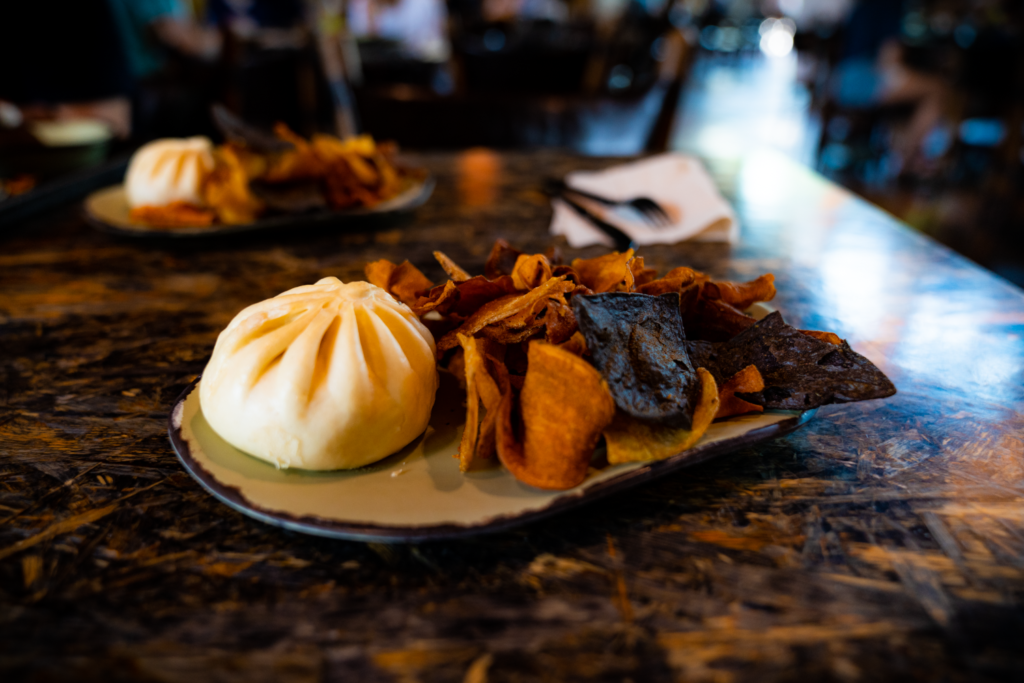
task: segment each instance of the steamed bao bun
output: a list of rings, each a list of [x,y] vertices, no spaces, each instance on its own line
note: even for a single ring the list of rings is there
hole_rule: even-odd
[[[428,424],[438,384],[433,336],[410,310],[376,285],[363,282],[344,283],[330,276],[313,285],[301,286],[247,308],[237,315],[219,337],[200,384],[200,403],[207,421],[220,436],[239,449],[281,467],[324,470],[360,467],[396,452],[420,435]]]
[[[164,206],[179,200],[197,206],[205,205],[202,195],[203,184],[215,165],[212,143],[207,137],[198,136],[184,139],[171,138],[156,140],[144,145],[133,154],[126,173],[124,185],[128,204],[132,208],[143,206]]]

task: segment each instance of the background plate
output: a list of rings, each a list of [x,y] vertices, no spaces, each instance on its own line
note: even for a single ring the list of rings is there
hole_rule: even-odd
[[[428,430],[405,449],[375,464],[357,470],[322,472],[281,469],[241,452],[220,438],[205,420],[199,403],[198,380],[188,387],[174,404],[169,422],[170,441],[186,470],[220,501],[260,521],[304,533],[360,541],[418,541],[469,536],[506,529],[574,507],[730,451],[792,431],[810,419],[816,411],[796,412],[782,411],[732,418],[713,424],[697,446],[677,456],[657,462],[624,464],[591,471],[585,483],[567,491],[543,491],[521,484],[498,464],[462,475],[456,458],[465,415],[464,394],[450,374],[441,372],[441,384]]]
[[[434,191],[435,181],[431,175],[422,181],[415,181],[399,195],[370,209],[334,210],[322,210],[308,213],[275,215],[250,224],[238,225],[216,225],[205,227],[165,229],[133,224],[129,219],[129,210],[123,185],[110,186],[92,193],[85,200],[83,209],[86,220],[97,229],[124,236],[154,239],[200,239],[242,233],[268,232],[284,228],[291,230],[298,228],[345,224],[354,227],[364,225],[368,219],[398,212],[415,209],[426,202]]]

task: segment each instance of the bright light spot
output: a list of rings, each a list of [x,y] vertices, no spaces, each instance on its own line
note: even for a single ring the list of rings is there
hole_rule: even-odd
[[[735,129],[727,125],[709,125],[700,132],[697,142],[697,147],[706,154],[728,158],[739,156],[743,150],[743,146]]]
[[[763,21],[759,27],[760,41],[760,50],[770,57],[780,57],[788,55],[793,50],[793,37],[795,33],[795,25],[793,21],[787,18],[782,19],[768,18]]]

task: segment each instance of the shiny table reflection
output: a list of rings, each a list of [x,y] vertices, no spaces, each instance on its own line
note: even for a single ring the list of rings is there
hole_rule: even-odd
[[[538,187],[544,177],[613,163],[553,153],[503,153],[481,149],[417,157],[438,176],[437,195],[410,220],[363,229],[179,245],[124,242],[93,232],[71,211],[52,215],[0,242],[0,520],[0,672],[49,680],[109,679],[466,681],[563,680],[967,679],[1000,680],[1024,675],[1024,340],[1022,291],[906,228],[890,216],[780,156],[757,152],[738,162],[709,160],[709,167],[742,219],[742,242],[738,246],[681,244],[641,250],[660,269],[686,264],[732,279],[776,273],[779,310],[797,327],[834,330],[886,371],[900,390],[892,399],[824,408],[808,426],[787,437],[742,451],[588,508],[493,537],[416,546],[345,543],[293,535],[242,517],[208,497],[179,467],[163,435],[167,406],[202,369],[219,330],[245,305],[328,275],[354,280],[369,259],[409,259],[438,281],[443,277],[430,252],[440,248],[471,272],[479,272],[494,239],[501,236],[530,251],[548,248],[550,210]],[[566,256],[594,255],[602,249],[567,250]]]

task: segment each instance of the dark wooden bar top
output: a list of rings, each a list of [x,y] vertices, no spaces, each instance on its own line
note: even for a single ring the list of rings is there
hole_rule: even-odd
[[[85,225],[76,208],[54,213],[14,232],[0,229],[0,680],[67,681],[597,681],[1024,680],[1024,293],[793,163],[764,152],[712,170],[742,219],[742,243],[651,247],[639,252],[660,270],[684,264],[736,279],[775,272],[779,293],[774,303],[797,327],[833,330],[883,369],[900,390],[892,399],[825,408],[790,436],[736,452],[581,509],[508,532],[467,540],[410,545],[345,542],[294,534],[249,519],[214,500],[182,470],[167,440],[168,406],[204,368],[218,332],[247,304],[329,275],[359,280],[367,260],[408,258],[437,281],[443,277],[430,252],[440,248],[471,272],[479,272],[497,236],[532,251],[549,247],[550,206],[536,188],[543,177],[613,163],[558,154],[475,152],[419,156],[439,180],[434,197],[412,217],[369,230],[276,235],[206,243],[152,244],[104,235]],[[565,250],[566,256],[595,255],[603,249]]]

